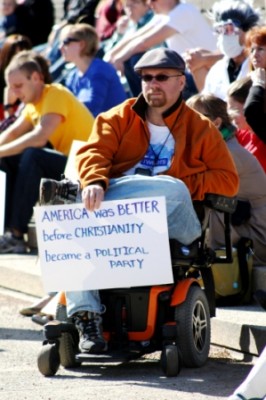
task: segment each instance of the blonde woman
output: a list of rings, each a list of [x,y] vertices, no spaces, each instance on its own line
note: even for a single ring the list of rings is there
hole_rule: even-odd
[[[80,23],[75,25],[68,25],[62,30],[60,38],[60,49],[65,60],[74,64],[75,68],[70,71],[65,80],[65,85],[89,110],[95,117],[100,113],[108,110],[124,101],[127,97],[116,70],[112,65],[96,57],[99,45],[99,40],[95,29],[87,24]]]

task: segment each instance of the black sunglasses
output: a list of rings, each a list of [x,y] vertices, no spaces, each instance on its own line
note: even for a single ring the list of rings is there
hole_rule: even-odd
[[[169,75],[161,74],[155,75],[147,74],[143,74],[145,75],[141,75],[141,80],[143,80],[145,82],[150,82],[154,79],[159,82],[164,82],[173,77],[178,77],[183,75],[184,74]]]
[[[65,38],[62,42],[63,45],[67,45],[71,43],[72,42],[79,42],[80,40],[76,38],[67,37],[69,38]]]

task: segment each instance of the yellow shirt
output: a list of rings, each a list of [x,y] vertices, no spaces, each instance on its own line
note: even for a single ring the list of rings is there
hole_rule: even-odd
[[[94,119],[92,115],[89,111],[70,91],[60,84],[51,84],[49,85],[45,85],[41,98],[38,103],[34,104],[31,103],[27,104],[22,112],[23,117],[35,127],[40,123],[40,119],[45,115],[52,113],[58,114],[63,117],[63,121],[52,134],[49,138],[49,141],[56,150],[68,156],[73,139],[74,140],[79,140],[86,141],[88,138],[91,132]]]

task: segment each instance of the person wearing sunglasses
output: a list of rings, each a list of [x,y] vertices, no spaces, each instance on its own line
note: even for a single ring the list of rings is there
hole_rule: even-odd
[[[245,47],[245,37],[248,31],[253,27],[259,23],[259,15],[250,5],[247,0],[226,0],[222,1],[218,1],[212,6],[211,17],[214,21],[214,30],[217,36],[217,47],[224,56],[214,64],[209,70],[206,76],[202,93],[211,93],[219,97],[224,100],[226,100],[227,91],[230,83],[247,75],[249,71],[249,64],[247,51]]]
[[[86,106],[95,117],[101,112],[105,111],[125,100],[127,96],[116,70],[113,66],[97,57],[96,56],[99,46],[99,40],[95,28],[87,24],[81,23],[64,27],[61,33],[61,39],[60,50],[65,61],[73,63],[75,67],[68,73],[63,83],[76,97],[80,101]]]
[[[234,197],[238,190],[238,177],[233,161],[220,133],[209,120],[187,106],[181,96],[186,82],[185,73],[185,62],[179,54],[172,50],[164,48],[157,48],[146,52],[135,65],[135,71],[140,75],[142,83],[142,92],[139,97],[130,99],[104,113],[99,114],[95,121],[89,141],[77,152],[76,161],[82,188],[81,196],[86,209],[92,211],[98,208],[103,200],[112,200],[159,196],[165,196],[169,236],[172,240],[185,245],[193,243],[201,234],[201,226],[191,200],[203,200],[206,193],[216,193]],[[102,307],[98,291],[67,292],[67,312],[70,317],[77,316],[77,327],[80,332],[80,350],[84,352],[99,352],[106,349],[106,344],[101,332],[101,319]]]

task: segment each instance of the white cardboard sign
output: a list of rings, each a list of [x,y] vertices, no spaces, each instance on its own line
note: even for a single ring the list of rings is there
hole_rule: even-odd
[[[165,197],[156,197],[102,202],[101,208],[93,212],[86,210],[82,203],[36,207],[35,214],[40,262],[45,290],[50,291],[77,291],[91,289],[100,289],[168,284],[173,282],[168,233],[165,201]]]
[[[6,173],[2,171],[0,171],[0,184],[2,196],[1,194],[0,199],[0,235],[3,235],[4,233],[4,229],[5,211],[5,206],[6,188]]]

